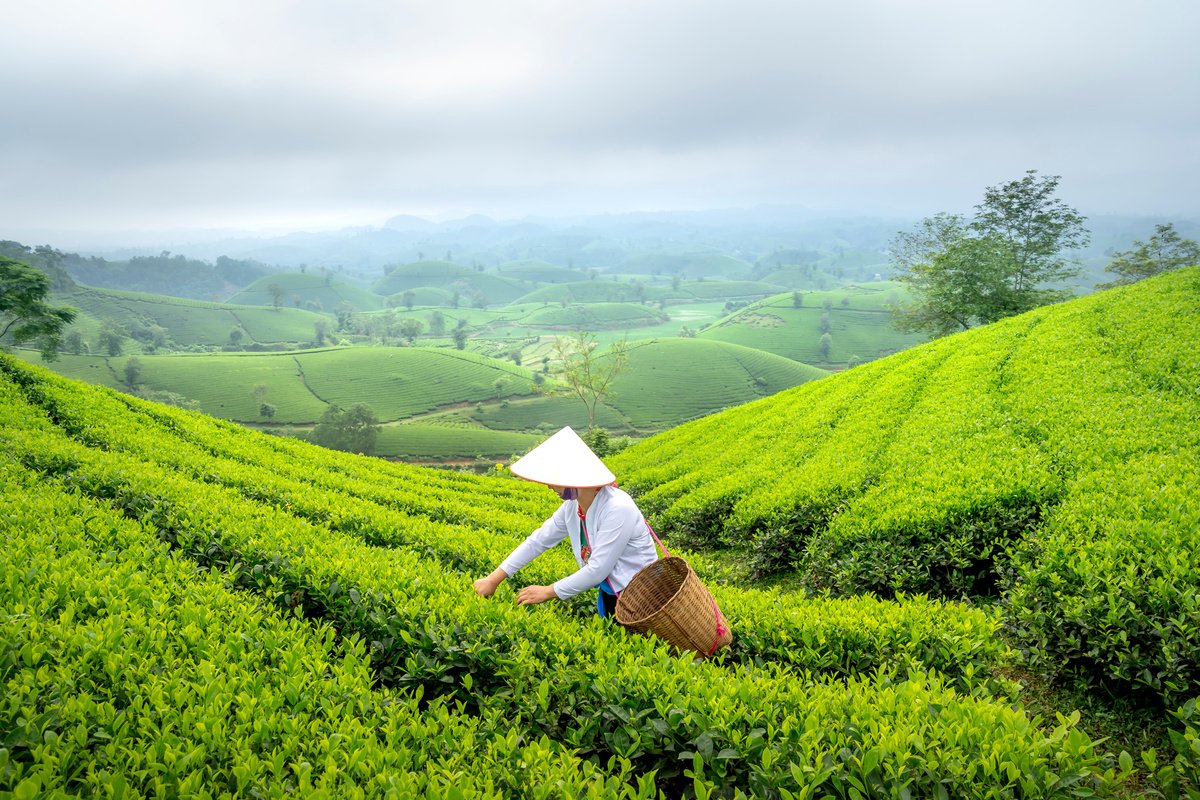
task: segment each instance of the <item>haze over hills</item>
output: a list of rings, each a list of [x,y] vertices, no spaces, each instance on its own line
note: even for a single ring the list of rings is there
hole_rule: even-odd
[[[636,213],[557,218],[539,217],[503,221],[477,215],[437,222],[406,215],[395,216],[381,225],[254,235],[208,233],[46,234],[48,245],[120,262],[168,254],[215,263],[221,258],[273,266],[275,271],[326,270],[370,282],[380,278],[397,265],[438,258],[474,268],[497,269],[508,263],[535,260],[564,268],[610,272],[706,274],[689,266],[698,258],[731,258],[753,266],[770,264],[774,254],[785,253],[784,263],[819,262],[859,281],[889,275],[887,246],[897,232],[912,227],[916,218],[849,215],[833,218],[791,206],[723,210]],[[1185,238],[1200,238],[1200,220],[1188,217],[1145,217],[1096,214],[1086,218],[1092,244],[1078,254],[1085,273],[1070,285],[1084,292],[1106,279],[1103,269],[1111,253],[1152,232],[1155,223],[1171,221]],[[741,278],[736,269],[724,268],[707,273]]]
[[[147,254],[130,247],[101,257],[3,242],[3,252],[51,272],[57,300],[82,311],[71,331],[69,353],[90,359],[66,370],[134,388],[136,382],[250,424],[313,425],[312,411],[330,404],[271,403],[273,416],[260,415],[247,387],[218,379],[184,380],[179,370],[146,360],[132,382],[121,380],[130,356],[160,356],[181,352],[285,352],[337,346],[351,361],[350,349],[366,346],[464,349],[505,363],[533,365],[526,384],[510,398],[481,384],[459,398],[431,392],[429,410],[457,403],[483,405],[476,417],[442,414],[435,424],[478,429],[469,436],[457,431],[456,459],[473,436],[480,457],[503,453],[513,432],[533,436],[538,429],[576,416],[551,403],[546,418],[535,422],[528,413],[543,406],[535,395],[561,390],[553,340],[574,331],[593,332],[603,347],[623,339],[647,341],[649,351],[680,354],[702,342],[753,348],[765,357],[753,359],[748,384],[728,351],[686,361],[677,391],[644,393],[642,387],[666,387],[635,374],[647,360],[634,358],[634,371],[616,384],[625,396],[608,404],[608,431],[643,435],[802,381],[817,373],[782,369],[766,355],[829,371],[855,366],[924,341],[924,336],[895,330],[888,308],[908,297],[905,285],[892,282],[889,243],[912,222],[865,217],[833,219],[783,207],[748,210],[644,213],[553,219],[498,220],[476,215],[440,221],[400,215],[379,226],[215,241]],[[1077,293],[1091,292],[1110,256],[1142,222],[1132,218],[1102,220],[1087,249],[1069,254],[1085,267],[1068,287]],[[518,400],[525,406],[526,429],[513,431],[510,417],[489,406]],[[418,455],[391,437],[391,455]],[[217,386],[234,393],[227,404],[209,390]],[[382,415],[383,422],[419,424],[404,416]],[[684,387],[741,387],[707,394]],[[293,392],[286,382],[274,391],[283,398]],[[200,359],[187,362],[204,374],[209,371]],[[389,404],[369,393],[363,402]],[[437,457],[425,443],[419,456]],[[698,338],[687,346],[669,340]]]

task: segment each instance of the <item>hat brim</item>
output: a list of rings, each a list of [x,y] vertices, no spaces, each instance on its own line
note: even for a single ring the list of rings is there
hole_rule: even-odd
[[[510,472],[527,480],[547,485],[580,488],[594,488],[611,484],[615,481],[615,476],[570,427],[565,427],[510,466]]]

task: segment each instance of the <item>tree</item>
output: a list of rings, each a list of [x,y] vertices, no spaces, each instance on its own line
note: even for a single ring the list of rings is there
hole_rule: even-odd
[[[411,290],[405,290],[402,295],[402,301],[407,310],[411,310],[415,302],[415,293]]]
[[[53,307],[44,301],[50,289],[49,276],[29,265],[0,256],[0,342],[10,339],[16,345],[29,341],[37,343],[44,359],[55,360],[62,340],[63,329],[73,321],[77,312],[71,307]]]
[[[271,296],[273,307],[277,310],[279,309],[286,294],[286,291],[283,286],[277,283],[271,283],[268,287],[268,291]]]
[[[1136,239],[1131,249],[1116,254],[1105,270],[1120,276],[1117,280],[1106,284],[1101,284],[1102,288],[1126,284],[1166,271],[1200,264],[1200,244],[1192,240],[1182,238],[1171,223],[1156,225],[1155,232],[1147,243]]]
[[[554,341],[554,351],[563,366],[562,376],[568,387],[569,391],[581,399],[588,411],[588,430],[595,428],[595,413],[597,405],[603,400],[612,397],[611,384],[627,365],[628,353],[627,339],[623,339],[611,345],[603,355],[597,352],[598,344],[594,333],[580,331],[572,337],[556,337]]]
[[[260,404],[264,404],[269,388],[266,383],[257,383],[252,389],[252,393],[255,403]]]
[[[819,341],[819,348],[821,357],[824,362],[829,362],[832,343],[832,338],[830,333],[827,332],[822,334]]]
[[[406,318],[399,323],[399,328],[400,334],[412,344],[416,337],[420,335],[424,329],[424,324],[421,320],[413,318]]]
[[[452,336],[456,349],[464,351],[468,335],[465,329],[466,328],[458,327],[452,332]]]
[[[329,334],[327,320],[322,319],[314,322],[314,343],[318,346],[322,346]]]
[[[440,310],[434,310],[428,317],[430,332],[435,336],[442,336],[445,332],[445,315]]]
[[[1079,266],[1067,258],[1064,252],[1087,245],[1090,237],[1083,225],[1084,217],[1055,197],[1059,176],[1038,177],[1036,170],[1029,170],[1023,178],[984,190],[984,198],[970,222],[959,215],[942,213],[923,220],[914,231],[898,233],[891,243],[892,261],[899,271],[898,280],[909,284],[915,297],[910,304],[892,307],[894,326],[907,331],[920,331],[939,336],[991,322],[1070,297],[1070,291],[1048,287],[1078,274]]]
[[[98,341],[101,348],[111,357],[115,357],[121,354],[126,336],[126,329],[119,323],[113,320],[105,320],[98,335]]]
[[[794,308],[801,308],[803,305],[803,296],[801,292],[797,291],[793,291],[792,296],[792,304]]]
[[[131,388],[135,388],[141,380],[142,368],[142,364],[140,360],[137,356],[131,356],[125,363],[124,370],[125,382]]]
[[[373,411],[366,404],[358,403],[346,411],[335,405],[328,407],[309,436],[309,441],[327,448],[364,454],[373,453],[379,430],[378,421]]]
[[[260,404],[259,412],[261,416],[268,420],[272,420],[277,410],[275,405],[265,402]]]
[[[82,335],[79,331],[73,331],[65,336],[65,348],[70,352],[77,355],[90,351]]]
[[[239,327],[235,326],[229,333],[229,341],[232,346],[238,346],[242,340],[245,334],[243,330]]]
[[[355,312],[355,307],[348,301],[343,300],[335,307],[335,314],[337,321],[337,331],[346,330],[350,328],[352,318]]]

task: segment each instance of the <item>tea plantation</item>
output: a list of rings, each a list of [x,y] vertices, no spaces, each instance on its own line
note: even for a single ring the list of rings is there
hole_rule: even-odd
[[[1083,733],[1069,708],[1053,718],[1029,716],[1006,675],[1016,658],[1142,689],[1170,704],[1195,691],[1197,483],[1200,271],[1191,270],[937,342],[663,433],[612,460],[625,485],[638,491],[674,550],[680,541],[750,543],[761,571],[799,569],[823,594],[740,588],[702,554],[688,554],[735,628],[734,645],[715,659],[700,662],[593,618],[588,599],[518,609],[513,593],[526,583],[548,583],[575,568],[565,547],[547,553],[486,601],[475,596],[470,582],[493,568],[557,502],[546,489],[506,476],[446,472],[346,455],[71,380],[0,354],[0,646],[0,792],[17,797],[970,797],[1106,797],[1184,789],[1200,763],[1197,725],[1178,728],[1179,758],[1160,757],[1161,776]],[[973,596],[1002,598],[999,606],[958,601]]]
[[[1174,707],[1200,693],[1200,268],[1190,268],[922,345],[893,356],[667,432],[615,457],[613,465],[653,520],[698,544],[746,549],[758,574],[789,573],[811,589],[840,595],[870,592],[885,598],[915,592],[946,598],[996,598],[1006,628],[1030,665],[1052,677],[1081,679],[1100,689]]]

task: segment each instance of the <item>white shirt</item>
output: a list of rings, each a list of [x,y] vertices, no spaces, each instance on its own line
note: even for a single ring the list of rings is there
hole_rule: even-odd
[[[657,553],[644,518],[631,497],[624,491],[612,486],[600,488],[586,513],[586,532],[592,551],[586,564],[582,561],[580,549],[580,524],[577,499],[565,501],[545,523],[532,533],[501,563],[500,568],[510,577],[551,547],[568,537],[580,570],[554,583],[552,588],[560,599],[567,599],[595,587],[608,577],[614,592],[620,592],[640,569],[657,559]]]

